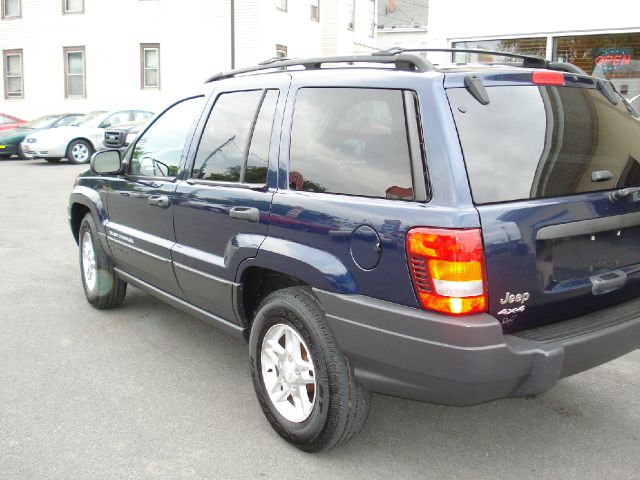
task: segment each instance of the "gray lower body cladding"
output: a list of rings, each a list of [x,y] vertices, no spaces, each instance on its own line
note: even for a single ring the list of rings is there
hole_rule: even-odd
[[[341,295],[315,290],[326,313],[327,319],[340,346],[352,363],[357,378],[372,391],[423,401],[451,405],[471,405],[500,398],[528,395],[548,390],[560,379],[606,362],[640,347],[640,298],[564,322],[530,331],[504,335],[498,321],[489,315],[483,314],[456,318],[406,307],[358,295]]]

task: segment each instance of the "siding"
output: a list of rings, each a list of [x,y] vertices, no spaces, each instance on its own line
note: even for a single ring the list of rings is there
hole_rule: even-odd
[[[229,69],[231,65],[230,0],[184,0],[180,2],[165,0],[85,0],[85,14],[61,15],[61,0],[22,0],[22,19],[0,21],[0,44],[3,49],[23,48],[24,99],[4,100],[4,91],[0,96],[0,111],[28,119],[48,113],[131,107],[158,111],[175,98],[190,92],[214,73]],[[366,36],[366,5],[369,0],[357,0],[356,15],[356,35],[346,29],[346,22],[330,14],[331,10],[346,16],[346,0],[320,0],[320,22],[311,21],[308,1],[289,0],[289,10],[285,13],[277,10],[270,0],[236,0],[236,67],[251,65],[274,56],[276,43],[287,46],[289,57],[305,57],[326,54],[346,54],[372,50],[376,41]],[[64,46],[85,46],[87,99],[64,99]],[[142,90],[140,86],[140,43],[159,43],[161,50],[161,90]],[[331,29],[337,30],[330,40]]]

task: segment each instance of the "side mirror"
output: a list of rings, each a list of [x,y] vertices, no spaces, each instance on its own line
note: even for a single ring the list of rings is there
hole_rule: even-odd
[[[120,150],[102,150],[93,155],[90,161],[90,167],[91,171],[99,175],[116,174],[120,173],[122,169],[122,160]]]

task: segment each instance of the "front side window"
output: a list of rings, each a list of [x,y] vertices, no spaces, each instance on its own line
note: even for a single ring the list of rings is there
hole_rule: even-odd
[[[104,121],[101,125],[101,127],[105,128],[124,123],[130,121],[130,115],[129,111],[122,111],[112,114],[106,119]]]
[[[279,92],[275,90],[255,90],[222,94],[217,100],[210,115],[197,152],[192,178],[210,181],[259,184],[266,183],[268,158],[274,114]]]
[[[64,47],[65,79],[65,98],[86,98],[85,56],[85,47]]]
[[[414,199],[412,175],[402,91],[396,90],[340,88],[304,88],[299,91],[295,105],[291,138],[289,185],[292,190],[335,193],[384,198]]]
[[[310,0],[310,16],[311,20],[318,21],[319,21],[319,6],[320,0]]]
[[[4,62],[4,73],[5,99],[17,99],[24,98],[23,83],[23,73],[22,50],[6,50],[3,52]]]
[[[134,175],[157,177],[176,177],[188,134],[202,106],[203,97],[195,97],[183,101],[173,106],[162,114],[144,133],[136,143],[132,153],[130,173]]]
[[[141,87],[144,89],[156,89],[160,88],[160,45],[156,43],[156,44],[140,44],[141,56]]]
[[[2,0],[2,19],[21,18],[21,0]]]
[[[62,0],[63,14],[76,13],[84,13],[84,0]]]
[[[153,117],[154,113],[147,111],[139,111],[137,110],[133,112],[133,119],[134,121],[138,121],[147,120]]]

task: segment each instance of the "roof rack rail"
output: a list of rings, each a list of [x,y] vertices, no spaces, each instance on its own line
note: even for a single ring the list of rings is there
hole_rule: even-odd
[[[437,48],[409,48],[395,47],[393,48],[373,53],[374,56],[379,55],[383,56],[398,55],[413,52],[439,52],[462,53],[485,54],[522,59],[524,60],[522,66],[526,68],[541,68],[562,71],[575,74],[584,75],[589,75],[578,66],[569,63],[553,62],[547,60],[539,56],[500,51],[494,51],[482,49]]]
[[[269,58],[264,60],[258,63],[258,65],[266,65],[279,61],[290,60],[290,58],[282,57],[271,57]]]
[[[401,70],[419,72],[435,71],[435,68],[431,62],[417,55],[399,53],[401,54],[383,55],[364,55],[325,57],[302,59],[286,59],[274,60],[270,59],[255,66],[237,69],[216,74],[207,79],[205,83],[209,83],[215,81],[233,77],[237,75],[265,70],[278,69],[295,66],[301,66],[307,69],[320,69],[323,64],[338,63],[345,63],[349,64],[358,63],[394,64],[396,69]]]

